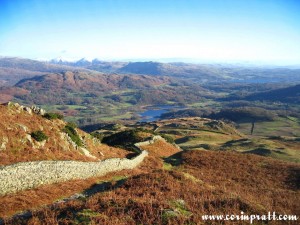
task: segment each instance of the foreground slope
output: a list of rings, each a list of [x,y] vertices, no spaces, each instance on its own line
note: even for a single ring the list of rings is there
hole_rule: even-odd
[[[221,221],[204,221],[202,215],[221,215],[232,214],[241,215],[241,211],[246,215],[263,215],[273,211],[278,215],[299,215],[300,204],[299,179],[300,169],[299,165],[279,161],[252,155],[243,155],[238,153],[226,152],[196,151],[179,152],[167,160],[163,169],[148,168],[148,172],[126,179],[121,183],[112,184],[103,189],[99,187],[97,191],[86,197],[76,200],[71,200],[36,211],[30,218],[16,218],[12,220],[7,220],[7,224],[25,224],[29,223],[40,224],[71,224],[181,224],[220,224]],[[269,221],[270,224],[282,224],[282,221]],[[232,221],[222,221],[225,224],[232,224]],[[290,224],[297,224],[297,221],[290,221]]]
[[[222,215],[230,214],[263,215],[274,211],[278,215],[299,215],[300,203],[299,181],[300,168],[299,164],[286,162],[252,154],[244,154],[231,151],[222,151],[223,142],[236,143],[246,138],[236,131],[233,126],[221,121],[196,117],[192,118],[171,119],[132,125],[108,125],[93,134],[100,138],[104,135],[102,142],[109,144],[112,152],[117,146],[134,151],[136,147],[146,150],[150,153],[138,167],[132,170],[109,174],[104,177],[81,179],[54,184],[49,184],[0,197],[0,201],[7,206],[0,210],[0,215],[7,224],[203,224],[220,224],[220,221],[206,221],[202,220],[202,215]],[[29,212],[11,218],[17,211],[29,210]],[[210,143],[206,146],[214,146],[214,151],[203,150],[206,143]],[[175,141],[189,151],[183,151],[173,142],[171,136]],[[28,112],[15,113],[15,119]],[[197,138],[200,142],[199,146],[195,146]],[[232,221],[222,221],[226,224],[232,224]],[[43,131],[49,135],[48,131],[44,126]],[[270,224],[282,224],[277,222],[270,221]],[[83,137],[83,131],[76,130]],[[23,125],[24,121],[18,121]],[[24,124],[30,128],[30,124]],[[82,141],[90,139],[86,137]],[[50,120],[51,123],[57,120]]]

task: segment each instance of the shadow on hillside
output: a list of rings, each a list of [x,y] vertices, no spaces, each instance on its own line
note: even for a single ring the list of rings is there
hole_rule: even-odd
[[[250,141],[250,139],[246,138],[241,138],[243,139],[233,140],[226,142],[226,144],[233,144],[237,143]]]
[[[225,143],[224,143],[222,147],[231,147],[236,145],[245,146],[246,146],[252,143],[251,142],[249,139],[243,138],[244,139],[233,140],[229,141]]]
[[[127,179],[128,178],[123,178],[125,179],[121,179],[115,182],[104,182],[97,184],[92,185],[91,187],[87,189],[83,192],[82,193],[84,196],[89,197],[97,193],[101,192],[108,191],[116,189],[122,185],[123,184],[124,184]]]
[[[287,178],[286,184],[291,188],[295,190],[296,190],[300,189],[300,168],[291,168],[290,171],[290,173],[288,177]]]
[[[67,202],[71,200],[78,199],[84,196],[84,198],[90,197],[100,192],[103,192],[117,189],[119,187],[123,184],[124,184],[127,179],[128,178],[123,178],[125,179],[121,179],[114,182],[103,182],[99,184],[95,184],[81,193],[80,195],[75,195],[68,198],[64,199],[58,203],[55,203],[51,205],[47,206],[47,208],[52,209],[50,208],[55,209],[55,205],[60,203],[63,202]],[[14,215],[11,219],[10,217],[9,221],[15,221],[17,222],[12,224],[16,224],[21,225],[29,224],[26,222],[33,216],[33,212],[31,211],[27,211]],[[0,225],[8,224],[12,223],[5,223],[7,222],[1,218],[0,219]]]
[[[264,148],[256,148],[256,149],[244,152],[242,153],[247,154],[254,154],[262,156],[270,156],[272,153],[272,151],[268,149]]]
[[[242,153],[249,154],[254,154],[262,156],[269,156],[273,154],[271,153],[275,153],[279,155],[288,155],[285,151],[284,153],[284,148],[280,148],[276,150],[272,150],[265,148],[257,148],[253,150],[250,150]]]
[[[176,153],[172,155],[167,158],[164,159],[164,162],[171,164],[173,166],[180,166],[178,165],[182,164],[182,156],[181,158],[182,152],[177,152],[179,153]]]
[[[126,156],[127,159],[132,159],[140,154],[141,153],[128,153]]]
[[[181,144],[192,140],[196,138],[191,136],[190,136],[186,136],[175,140],[176,145],[177,144]]]

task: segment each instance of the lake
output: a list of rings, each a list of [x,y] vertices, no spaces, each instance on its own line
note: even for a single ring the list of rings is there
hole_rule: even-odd
[[[149,122],[154,121],[158,119],[159,119],[162,114],[167,112],[171,110],[172,109],[181,109],[185,107],[175,106],[168,105],[164,105],[162,106],[155,106],[147,107],[147,110],[143,112],[139,113],[139,114],[142,118],[138,121],[141,122]]]

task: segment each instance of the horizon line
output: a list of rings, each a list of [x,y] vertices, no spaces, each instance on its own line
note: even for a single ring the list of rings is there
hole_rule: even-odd
[[[0,55],[0,58],[14,58],[27,59],[46,62],[56,61],[54,60],[65,62],[77,62],[81,60],[85,60],[89,62],[96,60],[107,62],[147,62],[170,63],[176,63],[199,64],[205,63],[210,64],[242,64],[255,66],[300,66],[300,62],[291,61],[285,60],[262,60],[240,59],[242,60],[236,59],[206,59],[198,58],[176,57],[165,57],[161,58],[145,57],[120,58],[116,57],[81,57],[83,56],[77,57],[78,56],[70,57],[30,57],[16,56]]]

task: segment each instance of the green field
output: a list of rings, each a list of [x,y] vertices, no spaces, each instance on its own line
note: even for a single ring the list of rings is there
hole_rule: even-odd
[[[275,121],[265,122],[256,122],[255,124],[254,131],[252,136],[284,136],[299,137],[300,135],[300,124],[299,119],[292,117],[285,118],[281,117],[278,117]],[[251,123],[237,122],[237,129],[243,133],[247,135],[250,135],[251,127]]]

